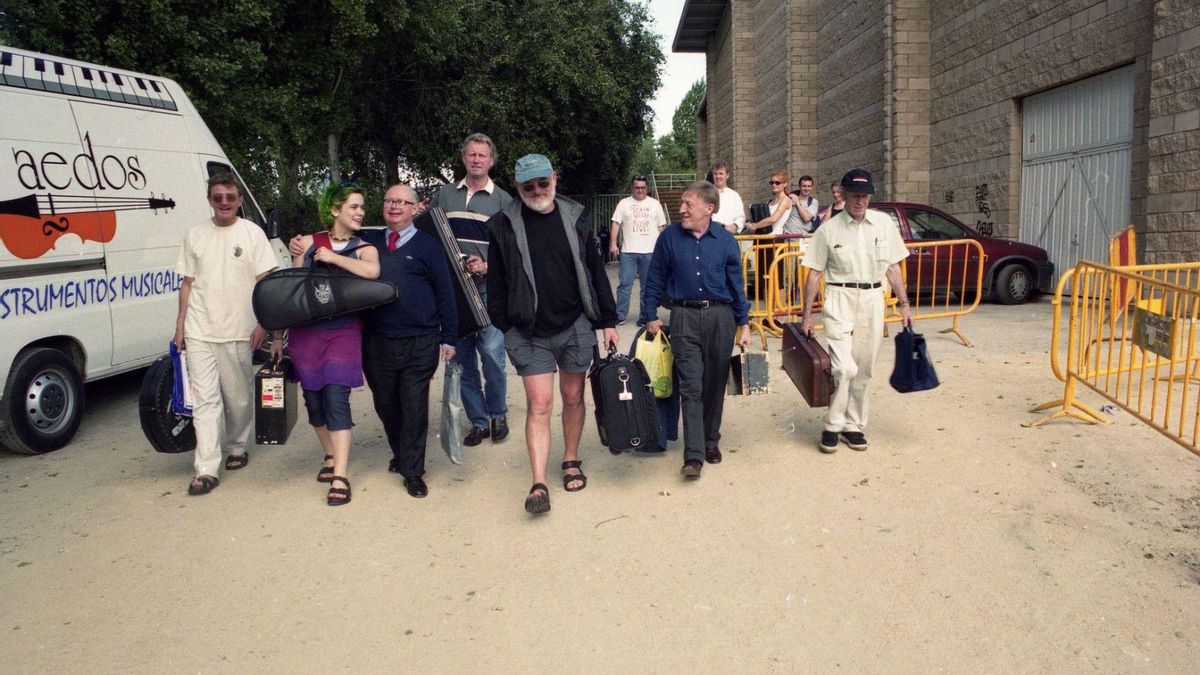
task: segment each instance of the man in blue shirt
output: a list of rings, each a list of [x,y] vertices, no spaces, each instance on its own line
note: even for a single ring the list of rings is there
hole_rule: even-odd
[[[684,463],[680,472],[687,478],[699,478],[704,461],[714,465],[723,459],[718,444],[725,391],[729,370],[729,359],[735,336],[735,326],[740,328],[737,341],[744,347],[750,343],[751,335],[748,323],[749,304],[744,292],[739,246],[733,236],[722,227],[709,227],[720,200],[715,186],[707,181],[695,181],[683,193],[679,210],[680,222],[667,227],[657,240],[642,298],[640,318],[651,335],[663,328],[656,312],[664,293],[674,300],[671,316],[671,340],[679,382],[684,428]]]

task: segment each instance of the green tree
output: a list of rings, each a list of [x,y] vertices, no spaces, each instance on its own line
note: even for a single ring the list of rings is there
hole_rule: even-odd
[[[233,0],[228,6],[173,0],[128,3],[115,0],[10,0],[0,14],[4,38],[15,46],[170,77],[181,84],[261,202],[279,205],[288,222],[304,228],[315,220],[311,194],[332,175],[350,176],[374,188],[395,177],[401,164],[422,178],[443,178],[458,165],[458,144],[466,134],[480,130],[496,139],[502,152],[495,173],[502,184],[510,182],[512,159],[527,152],[544,152],[556,162],[564,192],[588,192],[619,183],[649,124],[649,101],[658,85],[662,53],[643,6],[627,0],[407,0]]]
[[[673,114],[671,133],[660,137],[657,144],[659,173],[682,173],[693,174],[696,170],[696,123],[699,107],[705,95],[706,89],[705,81],[701,79],[692,85]]]

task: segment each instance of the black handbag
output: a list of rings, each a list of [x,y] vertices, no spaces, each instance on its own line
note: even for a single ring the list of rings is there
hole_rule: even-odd
[[[386,281],[363,278],[336,267],[315,264],[309,267],[282,269],[272,272],[256,283],[252,296],[253,311],[259,323],[267,330],[285,329],[346,314],[367,310],[393,301],[399,296],[398,288]]]
[[[928,357],[925,338],[920,334],[915,333],[910,327],[906,327],[895,337],[896,353],[895,366],[889,381],[892,387],[899,392],[906,393],[934,389],[940,384],[932,363]]]

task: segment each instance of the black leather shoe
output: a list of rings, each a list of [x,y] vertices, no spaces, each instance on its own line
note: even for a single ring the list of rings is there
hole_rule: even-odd
[[[428,495],[428,490],[427,486],[421,477],[406,477],[404,480],[405,487],[409,495],[415,498],[422,498]]]
[[[698,479],[701,475],[703,464],[698,459],[687,459],[681,468],[681,474],[685,477],[691,479]]]
[[[493,443],[499,443],[509,436],[509,429],[507,423],[506,417],[501,417],[492,420],[490,433]]]
[[[392,473],[401,473],[397,459],[394,458],[389,461],[388,471]]]
[[[719,447],[715,446],[705,450],[705,461],[710,464],[719,464],[722,460],[722,454]]]
[[[480,444],[482,440],[489,437],[490,433],[489,429],[485,427],[473,427],[468,435],[464,438],[463,445],[469,447],[476,446]]]

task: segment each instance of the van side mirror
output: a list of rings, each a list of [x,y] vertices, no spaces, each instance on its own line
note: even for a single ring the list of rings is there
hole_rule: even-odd
[[[266,232],[268,239],[274,239],[282,236],[283,228],[283,219],[281,214],[277,208],[271,208],[267,214]]]

